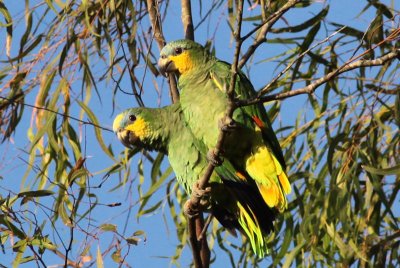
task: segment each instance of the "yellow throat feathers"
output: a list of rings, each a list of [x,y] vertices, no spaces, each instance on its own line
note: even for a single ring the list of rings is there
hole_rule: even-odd
[[[125,129],[131,131],[140,139],[142,139],[148,136],[150,131],[147,124],[143,118],[139,117],[137,117],[135,121],[131,124],[125,127]]]
[[[170,56],[169,59],[173,61],[180,74],[184,74],[186,72],[190,70],[194,67],[193,61],[192,61],[188,51],[185,51],[180,54],[176,56]]]

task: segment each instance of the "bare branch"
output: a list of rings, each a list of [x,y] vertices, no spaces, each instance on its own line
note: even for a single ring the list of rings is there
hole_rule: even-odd
[[[147,0],[146,2],[150,20],[152,27],[154,35],[154,37],[157,43],[160,50],[163,48],[166,43],[165,39],[162,32],[160,15],[157,3],[157,1],[153,0]],[[179,101],[179,92],[178,92],[176,80],[173,74],[169,74],[168,76],[168,80],[170,87],[170,91],[173,104],[174,103],[178,101]]]
[[[282,6],[279,10],[270,15],[263,23],[256,27],[242,38],[242,42],[248,38],[257,31],[260,30],[256,38],[251,46],[246,51],[238,64],[239,68],[242,68],[253,54],[259,45],[266,41],[266,36],[268,32],[272,27],[282,16],[286,12],[295,5],[302,0],[289,0],[286,4]]]
[[[69,267],[67,266],[74,267],[83,267],[83,265],[82,263],[78,263],[71,260],[67,258],[68,257],[63,254],[63,253],[56,249],[49,249],[62,259],[66,261],[66,263],[65,267]]]
[[[300,88],[292,91],[284,92],[262,97],[259,96],[255,98],[247,100],[237,100],[236,105],[240,107],[254,104],[262,102],[266,102],[278,100],[282,100],[290,97],[302,94],[311,94],[321,85],[331,80],[336,77],[340,74],[359,68],[363,67],[380,66],[395,59],[400,57],[400,49],[396,49],[396,50],[376,59],[370,60],[366,60],[362,59],[351,63],[346,63],[337,69],[333,71],[318,79],[312,83],[305,87]]]
[[[237,28],[234,35],[236,41],[236,45],[235,54],[233,62],[231,69],[232,75],[228,91],[227,92],[229,99],[227,110],[224,118],[227,123],[231,118],[234,111],[236,107],[234,101],[234,89],[238,67],[238,62],[242,40],[240,37],[240,33],[242,21],[243,7],[243,0],[240,0],[237,6]],[[204,189],[208,182],[214,170],[215,166],[210,162],[206,170],[201,179],[199,179],[198,184],[199,189]],[[195,195],[191,195],[191,197],[187,205],[190,210],[195,211],[199,211],[200,207],[200,202],[201,196]],[[215,147],[212,151],[218,157],[221,152],[225,138],[225,133],[221,130],[219,134],[217,143]]]
[[[189,239],[192,246],[193,261],[196,268],[205,268],[209,267],[210,263],[210,252],[207,241],[203,236],[202,238],[202,232],[204,228],[204,218],[201,212],[197,217],[188,217],[189,233]],[[194,31],[192,18],[191,5],[191,0],[181,0],[181,9],[182,13],[181,17],[184,30],[185,38],[190,40],[194,40]]]
[[[188,218],[188,222],[189,238],[190,241],[193,258],[194,267],[199,268],[203,267],[202,263],[202,259],[200,253],[201,250],[199,246],[196,233],[196,224],[197,220],[193,218]],[[201,220],[204,217],[200,214],[197,218]]]
[[[152,30],[154,34],[154,37],[160,49],[165,46],[166,42],[162,32],[161,20],[157,3],[157,1],[151,0],[147,0],[146,2],[147,4],[147,8],[150,20],[152,26]]]
[[[181,17],[184,28],[185,38],[190,40],[194,40],[194,30],[192,17],[191,6],[191,1],[189,0],[181,0],[181,5],[182,13]]]

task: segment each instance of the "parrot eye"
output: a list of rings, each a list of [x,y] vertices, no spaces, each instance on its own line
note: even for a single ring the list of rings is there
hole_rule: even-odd
[[[129,120],[133,122],[134,121],[136,120],[136,116],[134,115],[129,115]]]
[[[178,48],[175,48],[175,54],[178,55],[182,53],[183,51],[184,50],[180,47],[176,47]]]

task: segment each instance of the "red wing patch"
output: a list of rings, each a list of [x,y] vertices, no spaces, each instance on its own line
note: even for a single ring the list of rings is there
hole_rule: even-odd
[[[263,128],[264,126],[264,124],[262,120],[258,117],[254,115],[252,117],[255,123],[259,128]]]

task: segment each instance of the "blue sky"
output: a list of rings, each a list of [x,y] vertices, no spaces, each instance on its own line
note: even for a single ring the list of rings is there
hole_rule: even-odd
[[[165,267],[171,264],[169,257],[173,256],[177,243],[176,234],[165,198],[162,207],[153,214],[144,216],[137,220],[135,216],[139,207],[137,187],[140,179],[137,169],[138,162],[143,160],[145,169],[143,191],[148,190],[149,184],[146,180],[149,176],[148,162],[136,155],[131,162],[131,173],[128,184],[115,190],[111,190],[120,182],[118,176],[114,174],[99,188],[95,188],[103,179],[105,168],[113,164],[112,160],[106,157],[98,146],[94,136],[92,126],[81,126],[74,124],[81,134],[85,146],[84,153],[87,158],[87,169],[93,174],[88,185],[94,187],[90,190],[97,195],[101,204],[122,202],[120,207],[99,206],[90,214],[94,225],[105,222],[117,225],[120,232],[128,225],[124,236],[128,236],[138,230],[145,230],[146,240],[131,248],[126,261],[137,267]],[[3,178],[0,182],[0,194],[5,197],[9,190],[17,192],[23,188],[20,178],[24,175],[27,155],[24,151],[29,148],[27,130],[30,126],[32,108],[25,107],[24,117],[13,139],[13,143],[0,144],[0,174]],[[318,13],[325,5],[330,4],[330,11],[326,21],[335,21],[362,30],[366,29],[374,15],[370,10],[358,17],[359,12],[365,5],[364,1],[348,1],[338,0],[325,2],[317,1],[305,10],[294,10],[287,13],[285,18],[290,25],[295,25]],[[220,16],[206,20],[196,32],[195,37],[197,42],[204,43],[211,38],[215,44],[217,56],[231,63],[234,49],[226,19],[226,6],[221,6],[218,12]],[[94,92],[89,104],[103,126],[111,128],[114,116],[122,110],[136,105],[133,99],[120,92],[116,94],[117,104],[113,112],[112,105],[112,97],[113,81],[101,82],[101,104]],[[267,59],[284,52],[287,48],[270,44],[262,47],[255,53],[256,59],[251,64],[249,76],[256,89],[261,87],[283,69],[272,62],[260,62],[260,59]],[[170,103],[166,81],[161,77],[154,80],[144,66],[138,66],[138,73],[142,74],[145,90],[142,96],[146,106],[153,107],[168,105]],[[273,127],[293,125],[299,113],[308,114],[311,107],[307,107],[305,98],[300,96],[282,102],[281,114]],[[180,8],[177,1],[170,1],[171,6],[163,28],[167,41],[184,38],[180,20]],[[90,251],[94,257],[98,246],[105,251],[113,237],[112,233],[102,235],[100,240],[92,239]],[[103,132],[106,145],[110,144],[115,152],[124,151],[123,147],[112,133]],[[8,0],[4,1],[12,14],[19,14],[23,9],[22,2]],[[217,261],[214,267],[223,267],[229,261],[225,253],[216,247]],[[0,258],[0,263],[9,266],[15,255],[10,249],[10,245],[6,244],[7,255]],[[187,267],[191,258],[190,248],[184,247],[180,262],[182,267]],[[61,264],[61,259],[51,254],[46,254],[46,260],[49,265]],[[166,188],[162,187],[151,200],[154,204],[165,196]],[[67,238],[70,229],[60,224],[56,226],[61,236]],[[80,248],[85,237],[84,232],[76,232],[77,243],[73,247]],[[246,8],[243,16],[248,17],[258,13],[258,7],[253,11]],[[35,88],[25,102],[33,104],[35,100]],[[23,34],[23,27],[16,28],[14,40]],[[108,255],[105,259],[105,267],[115,266]],[[75,110],[71,111],[72,115],[79,117],[80,111],[76,105]],[[246,23],[241,33],[246,33],[252,25]],[[0,31],[0,40],[5,40],[5,31],[3,27]],[[154,88],[155,83],[163,90],[158,94]],[[34,181],[35,174],[31,172],[27,181]],[[40,221],[46,220],[39,208],[35,213],[43,217]],[[240,245],[240,240],[229,237],[230,241]],[[131,88],[128,80],[122,85],[126,89]],[[196,0],[193,6],[194,13],[199,8]],[[84,224],[80,227],[88,230],[92,227]],[[147,30],[148,25],[144,22],[141,30]],[[4,59],[5,53],[2,47],[0,58]],[[18,52],[17,42],[12,52]],[[200,18],[194,17],[194,25],[198,22]],[[132,211],[128,215],[126,214],[132,204]],[[320,35],[317,39],[321,40],[327,37]],[[79,82],[74,89],[79,92]],[[251,40],[244,44],[245,48],[250,44]],[[53,200],[48,197],[49,206]],[[265,261],[267,265],[270,261],[267,257]],[[21,267],[32,267],[28,264]],[[164,171],[168,165],[164,164]]]

